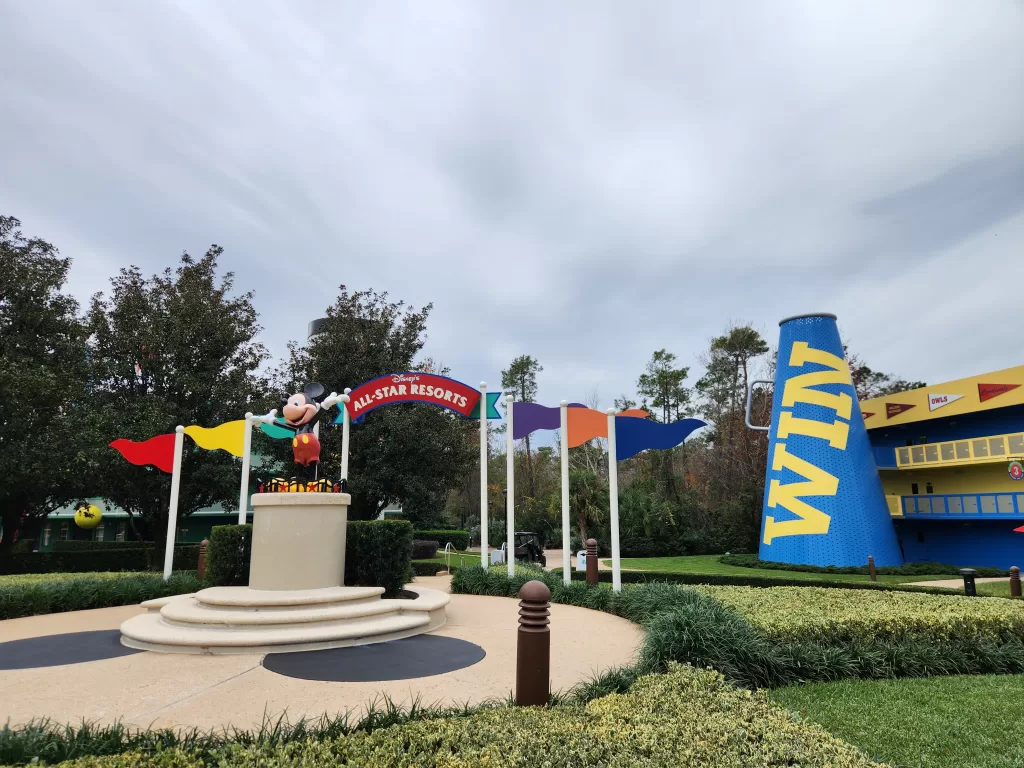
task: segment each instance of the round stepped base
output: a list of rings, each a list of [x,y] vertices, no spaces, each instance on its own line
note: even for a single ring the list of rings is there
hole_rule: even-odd
[[[289,591],[262,591],[244,587],[207,589],[191,595],[182,595],[145,602],[148,612],[124,621],[121,627],[122,645],[143,650],[173,653],[215,654],[261,653],[317,650],[381,642],[412,636],[437,629],[446,622],[445,608],[450,599],[447,594],[431,589],[409,586],[407,590],[416,594],[416,599],[381,599],[382,588],[343,587]]]

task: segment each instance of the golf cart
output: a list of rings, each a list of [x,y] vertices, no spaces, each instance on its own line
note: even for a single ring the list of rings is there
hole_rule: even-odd
[[[539,534],[535,532],[516,531],[514,535],[515,551],[514,555],[516,561],[532,563],[539,563],[542,567],[546,567],[546,557],[543,551],[543,545]]]

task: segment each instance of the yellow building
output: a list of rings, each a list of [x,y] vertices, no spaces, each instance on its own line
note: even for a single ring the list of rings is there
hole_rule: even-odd
[[[861,402],[860,406],[905,560],[909,562],[932,561],[962,565],[1009,567],[1016,564],[1024,568],[1024,534],[1013,531],[1024,522],[1024,468],[1015,464],[1024,460],[1024,366],[1012,368]]]

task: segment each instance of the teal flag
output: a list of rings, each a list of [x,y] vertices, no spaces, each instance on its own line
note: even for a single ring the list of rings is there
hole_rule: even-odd
[[[260,429],[271,438],[276,439],[289,439],[293,437],[295,433],[294,431],[281,427],[275,424],[260,424]]]
[[[487,419],[501,419],[501,415],[496,405],[503,392],[486,392],[487,404]],[[480,419],[480,402],[479,400],[468,418],[473,419]]]

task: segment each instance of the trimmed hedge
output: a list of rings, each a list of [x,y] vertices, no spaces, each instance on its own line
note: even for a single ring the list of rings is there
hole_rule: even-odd
[[[415,576],[411,564],[412,540],[412,523],[402,520],[348,521],[346,535],[345,584],[352,586],[383,586],[388,597],[396,594]],[[215,526],[212,530],[207,555],[207,574],[210,581],[217,586],[240,586],[248,584],[251,549],[252,525]]]
[[[807,565],[797,565],[772,561],[760,561],[757,555],[750,554],[720,555],[719,562],[729,565],[748,568],[830,574],[851,574],[868,575],[870,571],[868,565],[839,567],[835,566],[822,567]],[[896,567],[890,566],[876,567],[876,573],[880,575],[945,575],[960,576],[959,571],[962,566],[957,566],[933,562],[915,562]],[[973,567],[979,577],[993,577],[1008,576],[1010,571],[992,567]]]
[[[805,722],[769,701],[766,696],[734,689],[715,671],[673,664],[664,675],[643,676],[627,694],[611,695],[580,706],[490,708],[462,717],[431,718],[373,730],[283,743],[269,739],[255,743],[233,742],[211,752],[189,751],[176,747],[146,754],[138,751],[104,758],[83,758],[64,765],[68,768],[201,768],[206,765],[326,768],[330,766],[394,766],[398,768],[467,768],[484,765],[530,768],[542,766],[622,766],[716,768],[731,766],[830,766],[834,768],[867,768],[880,765],[814,723]]]
[[[404,520],[383,520],[379,521],[350,521],[347,525],[345,571],[345,584],[356,586],[380,586],[385,588],[385,596],[396,595],[414,576],[411,563],[413,527],[411,522]]]
[[[104,549],[124,549],[154,547],[155,543],[151,541],[113,541],[71,540],[62,541],[58,540],[54,542],[52,551],[59,552],[82,551],[92,551]]]
[[[615,592],[578,583],[563,586],[560,575],[518,565],[515,578],[508,578],[503,569],[462,568],[452,576],[452,592],[515,597],[523,584],[532,579],[543,580],[552,591],[552,601],[609,612],[644,626],[647,631],[637,666],[614,671],[583,687],[579,694],[585,698],[627,688],[641,674],[664,671],[670,662],[690,663],[698,667],[713,667],[735,683],[750,687],[773,687],[806,681],[826,681],[847,678],[892,678],[958,674],[1024,674],[1024,640],[1010,633],[997,640],[978,635],[958,636],[939,642],[932,635],[908,633],[898,637],[851,639],[838,635],[812,639],[779,637],[761,631],[741,614],[700,590],[668,583],[649,583]],[[947,595],[943,598],[961,602],[966,613],[982,599]],[[849,591],[834,598],[854,604],[862,595]],[[769,590],[751,589],[753,603]],[[885,618],[879,617],[879,631],[884,627]]]
[[[436,556],[438,548],[438,542],[413,539],[412,544],[411,556],[413,560],[429,560]]]
[[[37,573],[76,573],[118,571],[134,572],[148,570],[147,550],[139,547],[100,549],[91,551],[45,552],[16,554],[8,553],[0,559],[0,574],[7,575]],[[199,545],[195,544],[175,545],[173,558],[174,568],[180,570],[193,570],[197,568]],[[160,565],[163,561],[163,552],[149,551],[155,564]]]
[[[413,538],[417,540],[432,540],[437,541],[439,545],[439,549],[443,550],[446,544],[450,542],[454,548],[460,551],[465,551],[470,545],[470,535],[469,531],[463,530],[418,530],[413,532]]]
[[[36,615],[127,605],[136,605],[146,600],[177,594],[185,594],[197,591],[205,586],[193,573],[174,573],[166,583],[160,574],[155,573],[73,577],[69,576],[51,580],[20,583],[0,582],[0,620]]]
[[[779,586],[802,587],[818,587],[822,588],[918,592],[935,594],[950,595],[952,590],[934,587],[912,586],[871,582],[844,582],[823,580],[803,580],[756,576],[645,571],[621,571],[622,584],[668,583],[692,585],[740,586],[769,588]],[[599,571],[598,576],[600,583],[612,583],[612,571]],[[572,580],[586,582],[586,574],[573,570]],[[552,572],[561,574],[561,567]]]

